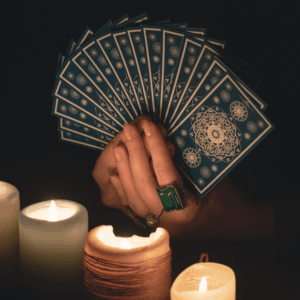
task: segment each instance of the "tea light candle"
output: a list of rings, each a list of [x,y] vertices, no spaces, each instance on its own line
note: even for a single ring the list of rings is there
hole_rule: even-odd
[[[165,229],[158,227],[155,232],[151,233],[149,237],[141,237],[134,235],[131,237],[115,237],[112,226],[99,226],[90,231],[86,239],[84,247],[84,281],[87,291],[95,297],[123,300],[121,299],[148,299],[159,300],[170,299],[171,275],[171,250],[169,244],[169,234]]]
[[[171,300],[181,300],[185,299],[192,300],[197,300],[201,299],[210,300],[234,300],[236,296],[236,281],[234,271],[230,268],[222,264],[207,262],[202,263],[198,263],[191,266],[184,270],[175,280],[171,288]]]
[[[19,237],[18,218],[20,210],[20,202],[19,193],[17,189],[12,185],[8,183],[0,181],[0,285],[4,287],[10,288],[15,282],[18,277],[19,249]]]
[[[19,229],[21,280],[22,286],[25,291],[29,293],[34,293],[44,298],[47,297],[55,299],[70,299],[77,296],[82,284],[82,275],[83,253],[84,242],[88,232],[88,214],[86,208],[80,204],[72,201],[64,200],[54,200],[50,201],[45,201],[28,206],[21,211],[19,217]]]

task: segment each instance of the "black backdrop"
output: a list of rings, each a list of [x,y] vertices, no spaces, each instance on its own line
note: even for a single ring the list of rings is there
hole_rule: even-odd
[[[92,177],[92,169],[99,154],[97,151],[58,141],[57,119],[51,115],[52,99],[51,95],[54,85],[58,53],[65,53],[71,38],[78,40],[86,25],[96,32],[109,18],[114,21],[126,13],[132,18],[146,12],[152,21],[170,19],[173,23],[188,22],[189,26],[206,28],[208,37],[227,41],[227,52],[251,64],[245,69],[258,76],[262,80],[256,92],[269,106],[265,113],[277,128],[241,162],[231,173],[235,178],[242,178],[243,184],[254,190],[263,194],[273,193],[282,198],[282,206],[290,191],[296,189],[299,179],[299,117],[299,91],[297,87],[299,79],[299,67],[298,46],[299,25],[296,6],[284,2],[263,1],[259,4],[242,1],[184,1],[180,2],[128,1],[18,1],[5,4],[1,9],[1,86],[0,111],[0,179],[16,186],[20,190],[21,209],[33,203],[51,199],[69,199],[79,202],[87,208],[89,215],[89,230],[102,224],[113,224],[117,232],[136,230],[130,220],[119,211],[105,207],[101,204],[99,189]]]

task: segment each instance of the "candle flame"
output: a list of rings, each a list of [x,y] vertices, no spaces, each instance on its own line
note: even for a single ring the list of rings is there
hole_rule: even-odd
[[[54,201],[52,199],[50,206],[49,217],[49,221],[57,221],[57,209]]]
[[[206,292],[207,290],[207,281],[205,275],[201,280],[200,284],[199,285],[199,292]]]
[[[132,249],[131,245],[129,241],[127,239],[123,238],[120,244],[120,247],[123,249]]]

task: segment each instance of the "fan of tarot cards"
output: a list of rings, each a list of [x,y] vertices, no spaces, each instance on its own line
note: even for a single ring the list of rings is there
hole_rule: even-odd
[[[110,20],[95,33],[87,27],[77,43],[72,38],[65,56],[60,53],[53,97],[52,115],[58,117],[59,140],[80,145],[101,151],[117,133],[123,129],[123,123],[129,123],[139,115],[150,115],[155,123],[164,125],[168,131],[168,139],[175,144],[176,150],[173,160],[186,186],[195,188],[202,198],[249,153],[274,127],[263,112],[267,106],[265,102],[225,65],[222,53],[226,43],[206,37],[206,29],[188,27],[187,23],[173,24],[168,20],[149,24],[147,13],[130,20],[127,14],[114,23]]]

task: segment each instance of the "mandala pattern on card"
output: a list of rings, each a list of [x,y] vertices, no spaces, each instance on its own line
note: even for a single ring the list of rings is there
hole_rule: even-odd
[[[184,72],[185,74],[189,74],[190,72],[190,67],[186,66],[185,68],[184,66]]]
[[[212,161],[220,161],[229,162],[237,155],[241,152],[241,146],[240,142],[242,137],[241,132],[236,125],[234,120],[231,116],[222,111],[222,109],[217,106],[213,107],[208,107],[202,106],[197,113],[193,114],[194,121],[190,130],[190,135],[198,147],[198,152],[205,155]]]
[[[123,64],[121,62],[117,62],[116,65],[116,66],[118,69],[122,69],[123,68]]]
[[[175,60],[173,58],[169,58],[168,60],[168,64],[171,66],[174,66],[175,64]]]
[[[168,43],[172,45],[175,44],[176,41],[175,40],[174,36],[168,36],[167,41]]]
[[[218,96],[214,96],[213,98],[213,102],[216,104],[219,104],[220,102],[220,98]]]
[[[210,63],[207,62],[203,64],[202,69],[203,71],[207,70],[210,64]]]
[[[124,46],[126,46],[128,43],[127,39],[125,37],[121,37],[119,40],[120,44]]]
[[[218,77],[212,77],[211,80],[211,84],[213,85],[217,83],[218,81]]]
[[[247,132],[245,134],[244,132],[244,137],[246,140],[250,140],[251,136],[251,134]]]
[[[198,185],[203,186],[205,185],[205,180],[202,178],[198,178],[197,181]]]
[[[141,54],[144,54],[145,52],[144,44],[142,43],[140,43],[138,47],[139,50]]]
[[[79,99],[80,97],[79,93],[71,89],[70,94],[73,99]]]
[[[75,77],[74,73],[70,72],[67,73],[67,78],[70,80],[74,80],[75,78]]]
[[[106,60],[102,54],[100,56],[99,54],[98,61],[99,63],[104,66],[107,66],[107,64]]]
[[[65,96],[67,96],[69,93],[68,89],[64,88],[61,89],[61,94]]]
[[[93,91],[92,87],[88,86],[86,88],[86,92],[88,93],[92,93]]]
[[[82,66],[86,66],[88,64],[88,60],[86,58],[82,58],[78,61],[80,61],[80,63]]]
[[[244,104],[242,102],[238,101],[233,101],[230,105],[229,109],[231,114],[235,120],[241,122],[245,121],[248,117],[248,110]]]
[[[211,168],[212,172],[217,172],[218,170],[218,169],[217,165],[213,164],[212,163]]]
[[[252,121],[248,121],[246,125],[249,132],[254,133],[257,131],[257,125]]]
[[[109,68],[105,68],[105,72],[107,75],[111,75],[112,74],[112,70]]]
[[[204,86],[205,90],[205,91],[209,91],[211,87],[209,84],[207,84]]]
[[[98,82],[102,82],[103,81],[101,77],[98,75],[96,77],[96,81]]]
[[[106,49],[110,49],[112,47],[110,42],[109,41],[105,41],[103,44],[103,45]]]
[[[208,59],[208,61],[212,59],[212,54],[209,52],[207,52],[204,56],[207,61]]]
[[[233,90],[232,89],[232,84],[228,82],[227,81],[224,85],[225,89],[229,91]]]
[[[157,38],[155,34],[154,33],[150,33],[148,36],[149,40],[152,41],[156,41]]]
[[[171,46],[169,50],[171,55],[174,57],[178,57],[180,52],[179,48],[176,46]]]
[[[155,55],[153,57],[153,61],[156,63],[158,63],[160,60],[159,56]]]
[[[78,84],[82,86],[87,84],[87,79],[82,75],[80,74],[76,76],[76,80]]]
[[[83,99],[80,101],[83,106],[86,106],[88,103],[89,102],[85,99]]]
[[[228,91],[224,90],[223,90],[220,92],[220,96],[222,100],[226,102],[230,101],[231,97],[230,93]]]
[[[135,66],[135,63],[133,59],[129,59],[129,61],[128,61],[130,66]]]
[[[64,122],[66,126],[70,126],[71,125],[71,121],[67,120],[64,121]]]
[[[203,73],[202,72],[198,72],[197,74],[197,78],[200,79],[203,75]]]
[[[140,60],[142,64],[146,64],[146,59],[143,55],[140,59]]]
[[[67,110],[67,106],[66,105],[62,105],[61,104],[60,109],[62,112],[66,112]]]
[[[68,106],[70,113],[74,114],[77,114],[79,110],[69,105],[69,108]]]
[[[263,121],[262,120],[258,120],[257,122],[257,126],[262,129],[266,126],[265,125]]]
[[[93,49],[90,50],[90,54],[94,57],[96,57],[98,55],[98,51],[97,50],[93,48]]]
[[[222,74],[221,70],[218,68],[214,68],[214,74],[217,76],[221,76]]]
[[[181,132],[180,132],[183,137],[186,137],[188,134],[187,130],[183,129],[182,128]]]
[[[86,114],[85,114],[81,112],[79,115],[81,119],[86,119]]]
[[[152,48],[154,52],[158,54],[161,53],[161,44],[158,42],[156,42],[152,44]]]
[[[126,52],[128,56],[132,56],[132,51],[129,45],[125,47],[125,52]]]
[[[140,43],[142,39],[140,35],[139,34],[135,34],[133,37],[133,39],[136,43]]]
[[[120,58],[120,56],[118,50],[115,48],[114,47],[111,51],[111,55],[114,59],[119,60]]]
[[[179,148],[183,148],[185,146],[185,142],[183,138],[178,136],[175,138],[177,144]]]
[[[190,56],[188,59],[188,64],[191,66],[193,66],[195,62],[196,59],[195,56]]]
[[[200,175],[205,178],[209,178],[211,176],[211,172],[208,167],[204,166],[200,168]]]
[[[189,167],[194,168],[198,167],[199,166],[201,162],[201,158],[200,154],[196,149],[192,148],[189,147],[184,150],[182,155],[185,162]]]
[[[188,52],[193,55],[196,53],[196,48],[193,46],[189,46],[188,48]]]
[[[94,67],[90,64],[88,66],[88,70],[93,74],[97,74],[97,73]]]

